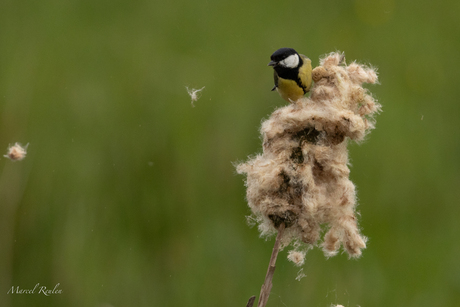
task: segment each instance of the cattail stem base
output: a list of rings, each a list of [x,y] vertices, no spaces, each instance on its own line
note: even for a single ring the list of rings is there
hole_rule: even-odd
[[[278,228],[278,233],[275,242],[273,250],[271,256],[267,272],[264,283],[262,286],[257,307],[265,307],[267,303],[272,286],[272,281],[276,265],[277,256],[279,252],[281,244],[281,239],[283,235],[285,228],[285,224],[281,223]],[[246,307],[252,307],[255,300],[255,296],[252,296],[249,300]]]

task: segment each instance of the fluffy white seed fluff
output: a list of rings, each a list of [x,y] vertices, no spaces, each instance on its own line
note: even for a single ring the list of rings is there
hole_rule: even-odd
[[[198,89],[190,88],[186,87],[187,93],[190,95],[191,99],[191,103],[193,108],[195,106],[194,103],[195,102],[201,97],[201,91],[204,90],[205,87],[200,88],[202,89]]]
[[[3,156],[13,161],[19,161],[25,158],[26,157],[28,144],[27,145],[23,147],[18,143],[16,142],[13,146],[9,146],[7,152],[7,154]]]
[[[304,252],[299,251],[295,250],[291,250],[288,254],[288,260],[292,261],[296,266],[301,266],[304,264],[306,253]]]
[[[303,268],[301,268],[298,272],[296,278],[294,278],[298,281],[299,281],[303,278],[307,276],[303,271]]]

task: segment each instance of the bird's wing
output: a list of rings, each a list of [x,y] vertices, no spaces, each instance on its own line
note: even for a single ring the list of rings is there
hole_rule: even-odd
[[[301,66],[299,70],[299,77],[305,92],[308,92],[311,86],[312,80],[312,71],[311,60],[307,57],[306,56],[301,54],[302,60],[304,61],[304,65]]]

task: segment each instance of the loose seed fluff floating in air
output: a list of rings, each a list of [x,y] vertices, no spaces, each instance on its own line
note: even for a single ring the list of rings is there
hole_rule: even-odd
[[[204,90],[205,87],[203,86],[202,88],[198,89],[190,88],[186,87],[187,92],[191,98],[191,104],[193,108],[195,106],[194,103],[195,102],[199,99],[201,95],[201,91]]]
[[[19,161],[25,158],[25,157],[27,153],[27,148],[29,144],[25,144],[27,145],[23,147],[18,143],[16,142],[13,146],[9,146],[7,152],[7,154],[3,156],[13,161]]]
[[[263,140],[263,153],[237,166],[238,173],[246,175],[247,198],[248,204],[258,224],[262,236],[268,236],[276,233],[279,226],[284,223],[285,228],[281,238],[282,245],[286,246],[292,242],[302,242],[310,246],[320,244],[327,257],[336,255],[342,245],[350,257],[359,257],[366,246],[367,239],[359,231],[355,212],[356,202],[355,186],[349,179],[349,164],[347,146],[349,139],[359,143],[375,126],[374,115],[381,111],[381,106],[361,84],[366,83],[376,83],[378,78],[375,69],[354,62],[346,66],[343,53],[335,52],[320,59],[320,66],[315,68],[312,73],[314,84],[309,98],[304,97],[284,107],[275,110],[268,119],[262,123],[261,132]],[[322,241],[320,237],[321,225],[325,225],[326,232]],[[301,263],[301,258],[295,261]]]

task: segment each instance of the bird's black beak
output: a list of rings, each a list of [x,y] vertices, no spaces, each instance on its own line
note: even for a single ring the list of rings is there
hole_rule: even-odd
[[[268,63],[268,66],[272,66],[273,67],[277,65],[277,62],[271,61]]]

